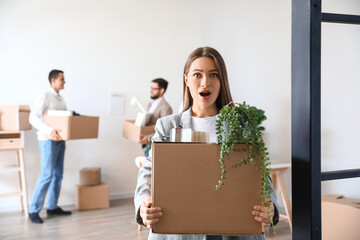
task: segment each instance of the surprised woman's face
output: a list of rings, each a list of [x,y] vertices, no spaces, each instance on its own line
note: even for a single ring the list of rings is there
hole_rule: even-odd
[[[189,87],[190,93],[193,99],[193,106],[203,108],[216,107],[216,100],[219,94],[220,90],[220,84],[219,73],[216,68],[215,63],[213,59],[208,57],[202,57],[195,60],[191,65],[188,73],[185,77],[185,81],[188,87]]]

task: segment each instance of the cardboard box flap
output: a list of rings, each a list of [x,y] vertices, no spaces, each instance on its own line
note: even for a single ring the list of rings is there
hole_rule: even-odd
[[[232,152],[229,159],[225,161],[227,168],[227,178],[221,190],[215,188],[221,174],[219,159],[220,153],[220,147],[216,144],[186,143],[153,143],[152,199],[154,206],[161,207],[163,214],[160,221],[153,226],[153,233],[180,234],[208,234],[231,235],[262,235],[261,223],[256,221],[251,214],[254,204],[262,204],[261,187],[261,173],[253,165],[249,164],[236,168],[231,168],[232,165],[238,162],[244,157],[246,153]]]
[[[336,199],[341,198],[343,198],[343,195],[329,194],[331,195],[323,195],[322,197],[322,201],[331,202],[336,201]]]
[[[360,199],[356,199],[344,197],[343,195],[324,195],[326,196],[322,196],[322,201],[325,202],[337,204],[341,204],[347,206],[360,209]]]

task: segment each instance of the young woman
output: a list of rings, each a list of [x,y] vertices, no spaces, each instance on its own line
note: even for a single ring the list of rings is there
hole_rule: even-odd
[[[153,138],[153,142],[162,141],[163,137],[170,135],[170,129],[179,127],[186,128],[190,128],[196,131],[203,131],[210,132],[210,142],[216,142],[216,116],[222,107],[232,101],[231,94],[229,88],[226,66],[222,57],[215,49],[209,47],[197,48],[192,52],[185,63],[183,79],[183,101],[184,105],[183,112],[162,118],[157,121],[155,128],[155,134]],[[150,156],[143,162],[143,166],[139,172],[137,185],[135,195],[135,205],[137,222],[146,226],[151,229],[154,224],[161,220],[162,212],[160,207],[153,207],[151,204],[151,176],[152,160]],[[218,236],[196,235],[154,234],[150,230],[149,239],[153,240],[204,240],[211,239],[238,240],[242,239],[251,240],[265,239],[264,235],[254,236]],[[277,209],[276,196],[273,191],[271,194],[272,202],[269,207],[255,205],[252,213],[256,221],[261,222],[264,227],[269,227],[271,222],[270,216],[274,216],[274,224],[277,220],[279,215]]]

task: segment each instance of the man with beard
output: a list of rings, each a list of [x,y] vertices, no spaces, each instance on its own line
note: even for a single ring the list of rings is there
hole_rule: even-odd
[[[151,102],[148,104],[147,109],[148,113],[152,114],[150,121],[148,124],[151,125],[155,124],[157,120],[158,119],[166,116],[172,114],[172,108],[164,98],[164,94],[166,91],[168,84],[168,83],[165,79],[161,78],[157,78],[157,79],[152,80],[151,85],[151,92],[150,90],[151,96]],[[149,144],[151,135],[143,135],[140,140],[141,145],[142,144],[145,154],[146,158],[148,156]]]

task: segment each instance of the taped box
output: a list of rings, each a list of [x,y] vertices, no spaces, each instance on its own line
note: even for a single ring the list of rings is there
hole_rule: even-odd
[[[163,143],[153,143],[152,188],[152,201],[154,206],[162,209],[163,215],[157,223],[153,225],[153,232],[167,234],[198,234],[221,235],[262,235],[262,225],[254,219],[252,214],[253,206],[262,204],[261,185],[262,185],[261,172],[251,164],[243,165],[237,168],[230,168],[246,156],[246,152],[231,152],[230,159],[225,159],[227,171],[227,177],[221,190],[216,190],[216,186],[221,175],[221,170],[219,161],[220,151],[219,145],[206,143]]]
[[[341,195],[323,195],[322,198],[322,240],[337,240],[341,239],[352,240],[358,240],[360,237],[360,230],[359,226],[360,218],[360,199],[347,198]]]
[[[60,130],[59,134],[63,140],[82,139],[98,138],[99,117],[95,116],[56,116],[44,115],[44,122],[53,128]]]
[[[109,187],[106,183],[102,182],[100,185],[92,186],[84,186],[76,185],[76,205],[77,209],[81,210],[100,209],[109,208],[110,204],[109,199]]]
[[[124,137],[137,143],[139,142],[141,135],[149,135],[154,133],[155,131],[155,125],[145,126],[139,126],[135,125],[135,120],[125,120],[123,123],[123,135]]]
[[[101,168],[97,167],[95,168],[82,168],[79,172],[79,184],[83,186],[87,186],[98,185],[101,183]]]
[[[11,131],[16,131],[29,130],[32,128],[29,122],[30,109],[29,105],[0,105],[0,130]]]

